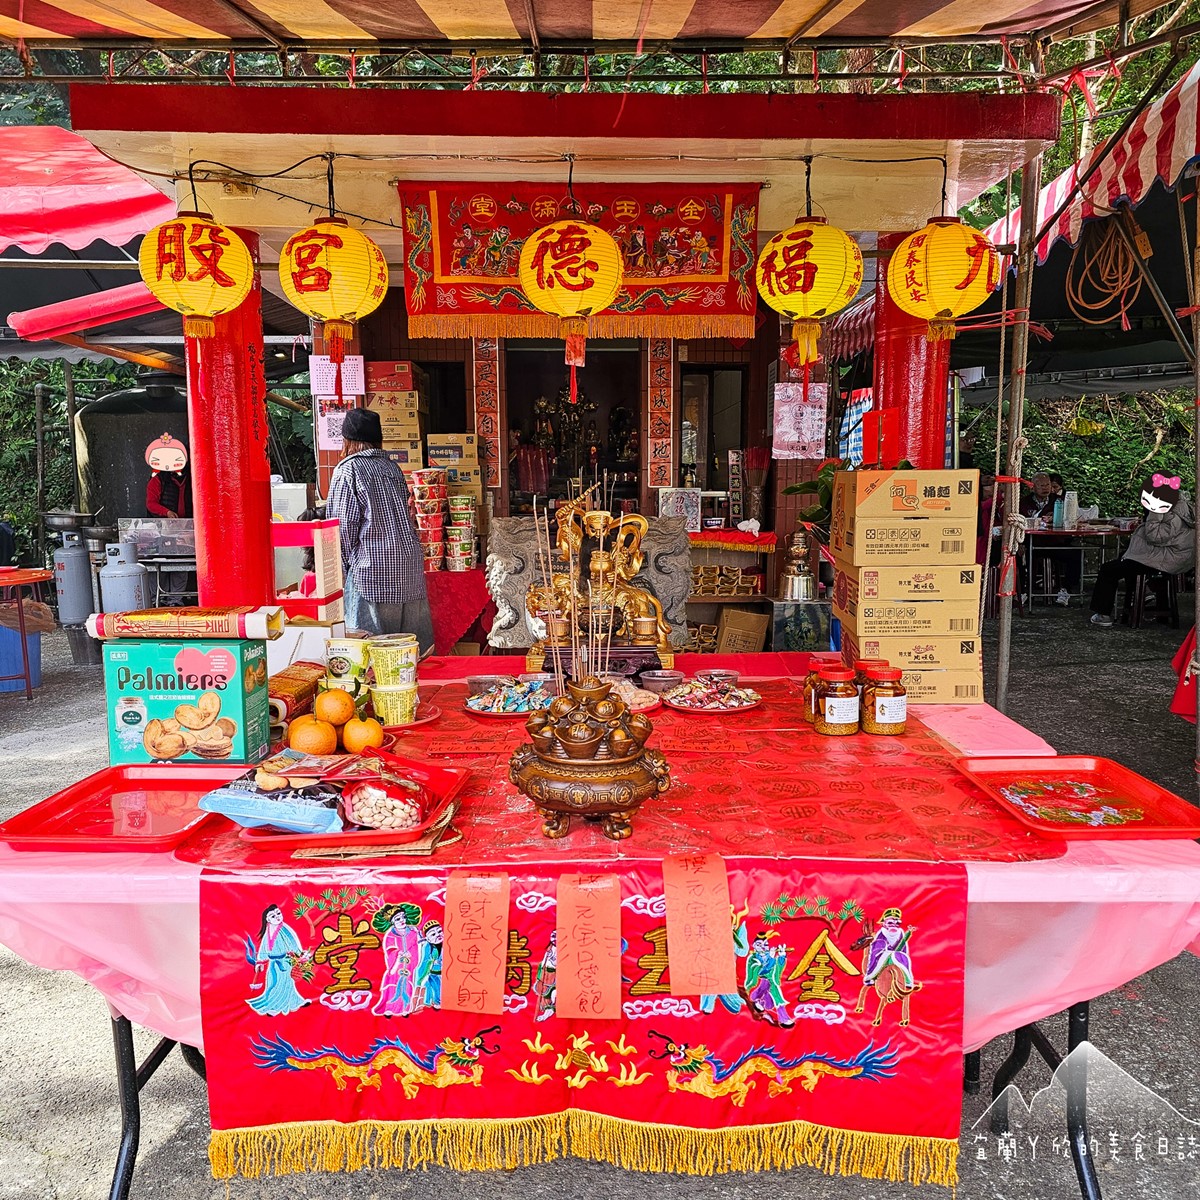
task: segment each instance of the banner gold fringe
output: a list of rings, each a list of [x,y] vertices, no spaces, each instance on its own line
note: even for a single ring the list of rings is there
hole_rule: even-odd
[[[843,1130],[800,1121],[707,1130],[637,1122],[590,1112],[572,1111],[527,1118],[338,1123],[329,1121],[213,1131],[208,1152],[214,1179],[317,1172],[356,1172],[366,1168],[425,1168],[432,1164],[460,1171],[509,1169],[548,1162],[569,1155],[637,1171],[698,1175],[811,1167],[824,1173],[953,1188],[957,1183],[957,1140]]]
[[[688,315],[648,314],[643,315],[604,313],[588,319],[587,338],[637,338],[662,337],[686,340],[710,338],[751,339],[755,336],[754,315]],[[561,339],[562,333],[558,317],[538,313],[489,314],[447,314],[409,315],[407,337],[415,339],[516,338],[538,338]]]

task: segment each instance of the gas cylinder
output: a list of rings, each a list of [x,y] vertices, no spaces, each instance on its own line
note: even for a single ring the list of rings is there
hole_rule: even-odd
[[[147,607],[147,569],[136,561],[136,547],[131,543],[114,543],[106,546],[106,561],[99,573],[103,611],[111,613],[143,610]]]
[[[59,622],[64,625],[79,625],[86,621],[93,608],[92,577],[90,557],[81,533],[73,531],[63,531],[63,547],[54,553],[53,562]]]

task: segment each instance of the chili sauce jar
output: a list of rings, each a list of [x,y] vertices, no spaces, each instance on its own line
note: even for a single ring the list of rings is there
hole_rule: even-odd
[[[878,735],[897,735],[905,733],[907,713],[907,692],[901,681],[903,673],[899,668],[870,668],[867,673],[867,682],[862,696],[861,723],[863,732]]]
[[[873,658],[861,658],[854,661],[855,680],[860,702],[867,682],[868,672],[876,668],[886,668],[890,666],[888,660]]]
[[[841,666],[841,655],[833,653],[812,653],[809,658],[808,670],[803,687],[802,700],[804,720],[810,724],[815,723],[817,711],[817,699],[816,695],[819,672],[823,667]]]
[[[834,736],[846,736],[859,732],[859,699],[853,671],[843,667],[826,667],[820,670],[817,687],[817,709],[814,726],[817,733]]]

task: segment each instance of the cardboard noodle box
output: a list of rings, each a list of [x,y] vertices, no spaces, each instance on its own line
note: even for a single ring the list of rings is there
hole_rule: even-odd
[[[265,641],[257,640],[105,640],[103,650],[110,763],[176,763],[187,765],[199,761],[253,763],[267,756],[269,740],[268,672]]]
[[[969,519],[915,518],[855,520],[840,524],[835,513],[830,546],[835,556],[855,566],[894,565],[972,565],[975,558],[976,521],[974,515]]]
[[[404,472],[421,468],[425,464],[421,441],[401,441],[396,443],[384,443],[384,449],[388,457],[399,465]]]
[[[450,434],[430,434],[427,439],[428,455],[431,461],[438,465],[452,465],[461,462],[470,466],[478,465],[478,439],[475,433],[454,433]]]
[[[424,371],[411,361],[369,361],[365,363],[367,392],[399,392],[424,391],[427,379]]]
[[[847,631],[857,636],[933,637],[978,635],[979,609],[977,600],[957,601],[926,600],[920,601],[851,601],[845,606],[840,605],[835,591],[832,611]]]
[[[859,658],[885,659],[894,667],[902,669],[982,670],[981,638],[976,635],[968,637],[923,637],[856,635],[850,630],[843,628],[843,660],[850,665]]]
[[[834,482],[833,512],[841,511],[859,518],[893,518],[906,516],[975,517],[978,508],[979,474],[978,470],[912,470],[870,471],[837,472]]]
[[[982,568],[976,564],[967,565],[925,565],[858,567],[838,560],[833,599],[844,608],[852,600],[930,600],[961,601],[969,599],[978,599]]]
[[[984,686],[982,670],[935,670],[918,669],[903,671],[902,682],[907,691],[907,698],[910,704],[982,704],[984,700]]]

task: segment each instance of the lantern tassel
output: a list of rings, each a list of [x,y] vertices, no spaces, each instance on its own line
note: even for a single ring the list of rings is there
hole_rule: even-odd
[[[570,368],[570,404],[577,404],[577,387],[576,368],[585,365],[585,357],[587,322],[585,316],[562,317],[560,324],[565,343],[565,352],[564,361]]]
[[[338,407],[344,404],[342,366],[345,358],[347,343],[352,340],[354,333],[354,326],[351,322],[339,319],[332,319],[324,322],[322,335],[326,351],[335,368],[335,394]]]
[[[208,339],[215,336],[215,322],[212,316],[204,315],[184,315],[183,328],[185,336],[197,339]]]
[[[953,318],[939,318],[929,320],[927,331],[927,340],[931,343],[937,343],[954,339],[956,335],[956,325]]]
[[[794,342],[796,346],[797,362],[802,366],[806,366],[818,360],[818,341],[821,330],[819,321],[808,318],[799,318],[793,321],[792,330]]]

